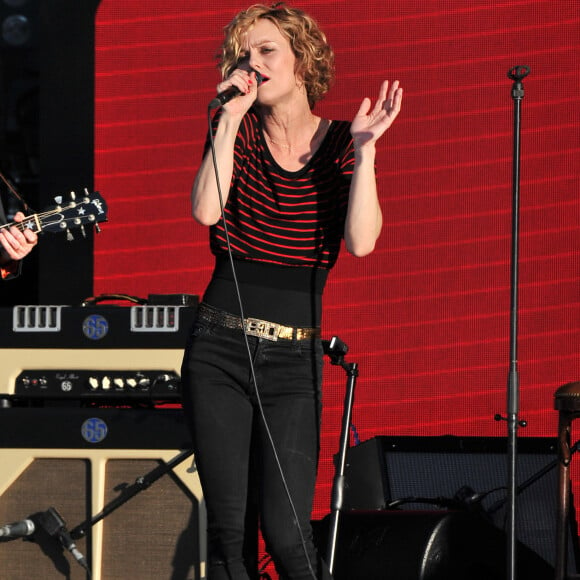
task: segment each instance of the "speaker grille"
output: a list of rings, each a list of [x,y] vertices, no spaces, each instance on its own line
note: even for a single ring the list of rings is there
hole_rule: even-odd
[[[504,529],[507,515],[507,467],[505,454],[417,453],[402,453],[386,452],[387,468],[392,499],[414,497],[452,499],[458,495],[462,487],[469,487],[477,493],[490,493],[480,504],[483,512],[489,515],[498,529]],[[524,543],[536,551],[545,561],[553,564],[555,553],[555,539],[557,472],[554,468],[521,492],[517,498],[517,537]],[[543,455],[520,454],[518,465],[518,481],[520,485],[541,471],[551,462],[551,458]],[[419,502],[410,502],[406,504],[406,509],[418,509],[433,508],[433,504],[426,504]]]
[[[88,462],[81,459],[34,459],[0,498],[0,522],[9,523],[22,520],[38,512],[42,512],[54,506],[67,523],[84,521],[89,515],[90,506],[89,497],[86,491],[89,469]],[[42,578],[48,580],[67,578],[74,580],[86,579],[86,575],[82,568],[65,557],[58,543],[52,541],[48,538],[41,537],[39,543],[17,539],[0,543],[1,576],[3,580],[21,580],[25,578]],[[81,540],[76,543],[80,551],[86,555],[87,545],[85,540]]]
[[[196,548],[199,544],[197,533],[198,510],[189,493],[175,478],[164,476],[104,519],[102,580],[126,580],[130,578],[150,579],[177,578],[187,580],[195,578],[195,568],[200,556]],[[158,466],[160,462],[143,460],[114,460],[108,462],[106,503],[113,500],[118,494],[113,491],[124,483],[131,484],[138,478]]]

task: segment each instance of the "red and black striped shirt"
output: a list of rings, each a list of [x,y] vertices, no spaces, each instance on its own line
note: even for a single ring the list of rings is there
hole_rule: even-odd
[[[349,122],[339,121],[332,122],[322,143],[308,163],[298,171],[286,171],[277,164],[266,145],[260,119],[254,110],[250,109],[243,119],[235,142],[233,175],[225,213],[234,258],[285,265],[330,269],[336,263],[343,234],[350,184],[354,163],[354,153]],[[227,248],[222,220],[210,228],[210,248],[217,257],[224,254]]]

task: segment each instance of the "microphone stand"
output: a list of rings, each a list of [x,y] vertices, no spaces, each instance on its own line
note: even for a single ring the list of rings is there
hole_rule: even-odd
[[[517,486],[516,482],[517,464],[517,427],[525,427],[527,423],[518,420],[519,406],[519,379],[517,363],[518,315],[518,277],[519,237],[519,204],[520,158],[521,102],[524,97],[523,79],[529,74],[530,70],[528,66],[516,66],[508,71],[507,75],[513,82],[511,94],[514,104],[513,166],[513,178],[511,268],[510,347],[510,361],[508,383],[507,406],[507,417],[496,416],[496,419],[503,419],[507,421],[508,435],[508,491],[507,498],[508,502],[507,533],[507,580],[516,580],[516,506]]]
[[[327,564],[331,575],[333,575],[335,555],[338,533],[339,516],[343,506],[345,477],[346,455],[349,444],[349,435],[354,397],[354,391],[358,374],[358,367],[357,363],[346,364],[344,357],[348,351],[348,346],[335,336],[329,341],[323,341],[324,351],[331,359],[331,364],[341,366],[347,374],[347,381],[340,439],[340,445],[331,496],[331,516],[328,536],[327,553]]]

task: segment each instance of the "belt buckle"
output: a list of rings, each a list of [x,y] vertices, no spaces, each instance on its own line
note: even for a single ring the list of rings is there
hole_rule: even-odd
[[[280,325],[275,323],[253,318],[246,318],[245,325],[246,333],[249,335],[277,342]]]

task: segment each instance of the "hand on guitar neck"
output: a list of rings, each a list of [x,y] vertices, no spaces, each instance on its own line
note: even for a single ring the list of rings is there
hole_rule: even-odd
[[[54,233],[61,232],[66,232],[69,240],[75,239],[71,230],[79,228],[85,236],[84,225],[94,225],[97,229],[99,223],[107,220],[107,205],[103,198],[97,193],[89,193],[86,189],[83,196],[77,199],[75,194],[71,193],[71,201],[65,202],[59,197],[55,198],[56,205],[40,213],[26,216],[20,211],[15,215],[13,222],[0,226],[0,265],[16,262],[27,256],[38,242],[38,234],[46,231]]]
[[[15,221],[0,228],[0,264],[6,264],[12,261],[17,261],[22,259],[30,253],[38,241],[37,232],[25,227],[19,227],[25,219],[25,215],[19,211],[14,217]]]

